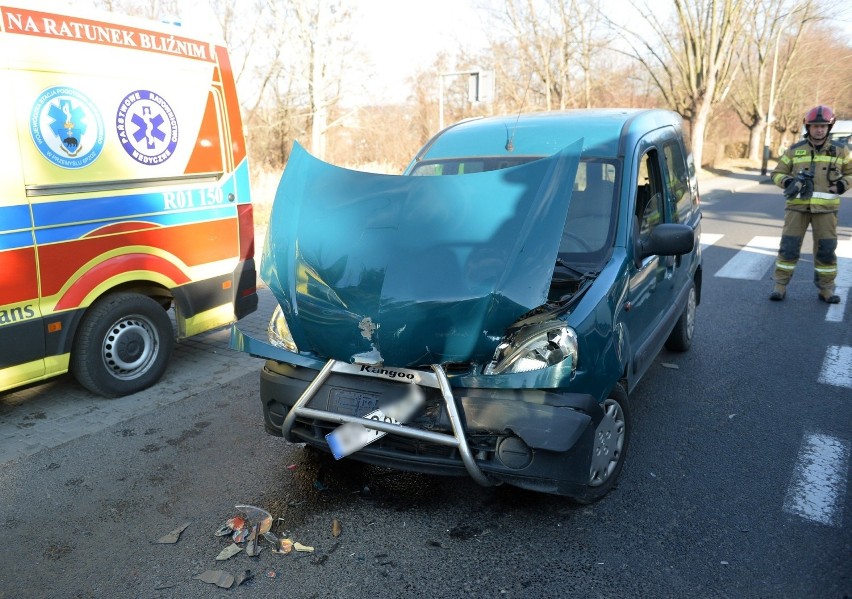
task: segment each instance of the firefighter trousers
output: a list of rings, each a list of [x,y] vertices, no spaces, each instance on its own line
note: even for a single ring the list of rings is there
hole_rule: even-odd
[[[782,285],[788,284],[792,276],[799,258],[804,236],[810,223],[812,229],[814,264],[814,283],[820,289],[834,291],[834,283],[837,273],[837,261],[836,257],[838,212],[817,213],[789,210],[785,211],[785,220],[774,275],[775,282]]]

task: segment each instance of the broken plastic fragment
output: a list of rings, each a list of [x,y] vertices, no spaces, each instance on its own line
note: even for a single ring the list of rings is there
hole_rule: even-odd
[[[241,528],[243,529],[236,530],[233,534],[232,538],[235,543],[240,543],[246,540],[249,536],[250,532],[248,528]]]
[[[244,582],[254,577],[253,573],[249,570],[246,570],[236,576],[235,581],[236,587],[240,586]]]
[[[283,538],[279,540],[277,547],[273,549],[273,553],[282,554],[289,554],[292,550],[294,545],[292,540],[288,538]]]
[[[289,470],[294,470],[298,468],[298,465],[296,464],[291,464],[286,467]]]
[[[215,559],[220,561],[229,559],[230,558],[242,551],[242,548],[235,544],[231,544],[231,545],[222,550],[218,556]]]
[[[229,535],[234,532],[243,529],[246,525],[245,519],[241,516],[235,516],[225,521],[215,532],[215,536],[224,536]]]
[[[279,539],[274,533],[270,532],[265,532],[267,533],[263,533],[263,537],[275,548],[279,547]]]
[[[245,549],[247,556],[254,557],[259,555],[262,549],[258,547],[258,540],[259,535],[257,533],[259,528],[259,524],[254,524],[250,537]]]
[[[333,519],[332,524],[332,533],[333,537],[337,537],[341,534],[342,530],[342,526],[340,521],[337,519]]]
[[[154,543],[167,544],[172,544],[177,543],[179,539],[182,532],[189,526],[190,522],[187,522],[182,525],[156,540]]]
[[[313,552],[315,548],[311,546],[307,546],[297,542],[293,542],[293,549],[294,549],[299,552]]]
[[[234,576],[227,572],[220,570],[208,570],[193,577],[206,583],[213,584],[221,588],[230,589],[234,582]]]
[[[237,505],[236,508],[245,514],[250,523],[259,525],[258,534],[263,534],[271,529],[272,525],[272,516],[268,511],[249,505]]]

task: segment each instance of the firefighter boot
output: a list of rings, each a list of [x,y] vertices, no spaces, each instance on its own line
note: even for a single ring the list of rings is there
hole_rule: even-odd
[[[831,289],[824,288],[820,290],[818,297],[822,301],[831,304],[838,304],[840,301],[840,297],[834,293],[835,292]]]
[[[776,283],[772,292],[769,297],[770,300],[775,301],[780,301],[784,299],[786,294],[786,285]]]

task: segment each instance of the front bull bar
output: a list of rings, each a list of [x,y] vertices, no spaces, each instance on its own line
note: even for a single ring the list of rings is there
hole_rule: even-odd
[[[285,439],[291,439],[290,432],[298,416],[332,422],[339,424],[352,423],[361,425],[369,429],[456,448],[468,473],[474,481],[483,486],[495,485],[482,471],[476,463],[465,436],[457,405],[444,370],[439,364],[431,365],[432,372],[417,371],[417,376],[414,382],[401,384],[416,384],[438,389],[441,393],[453,433],[452,435],[416,429],[402,425],[335,413],[306,407],[308,403],[333,372],[359,376],[365,376],[360,366],[331,359],[327,362],[286,415],[281,428]]]

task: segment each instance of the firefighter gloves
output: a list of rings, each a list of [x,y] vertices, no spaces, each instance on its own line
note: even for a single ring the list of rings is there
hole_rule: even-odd
[[[798,180],[798,178],[787,177],[784,181],[784,196],[788,199],[794,198],[798,195],[802,188],[802,182]]]

